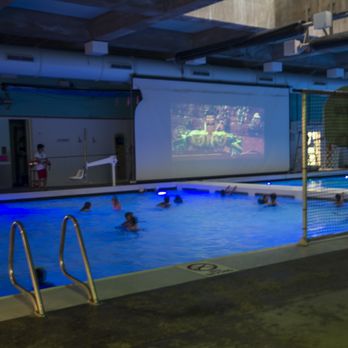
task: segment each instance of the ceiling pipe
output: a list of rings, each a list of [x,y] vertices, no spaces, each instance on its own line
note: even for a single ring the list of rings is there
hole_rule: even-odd
[[[322,38],[311,39],[309,43],[310,48],[314,50],[320,50],[325,49],[346,46],[347,48],[348,44],[348,33],[346,32],[342,32],[344,33],[339,33],[328,36],[320,37]]]
[[[312,23],[302,21],[278,28],[266,30],[255,34],[247,35],[239,39],[230,39],[220,43],[197,48],[192,50],[184,51],[178,53],[175,58],[177,62],[183,62],[187,60],[195,59],[201,57],[235,48],[239,48],[248,47],[261,44],[271,43],[290,38],[293,38],[304,34],[307,29]]]

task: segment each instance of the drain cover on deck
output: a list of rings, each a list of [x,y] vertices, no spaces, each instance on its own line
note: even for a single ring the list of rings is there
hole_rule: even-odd
[[[215,276],[227,273],[235,272],[238,270],[233,268],[226,266],[213,263],[201,262],[197,262],[195,263],[185,264],[176,266],[178,267],[178,268],[187,270],[192,272],[197,273],[203,276]]]

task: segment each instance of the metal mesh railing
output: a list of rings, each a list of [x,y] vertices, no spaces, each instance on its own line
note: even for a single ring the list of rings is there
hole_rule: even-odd
[[[343,90],[335,92],[302,91],[302,118],[301,137],[303,192],[303,241],[348,232],[348,92]]]

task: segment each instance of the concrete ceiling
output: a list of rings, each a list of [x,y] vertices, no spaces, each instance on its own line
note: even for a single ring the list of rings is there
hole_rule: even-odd
[[[346,18],[348,14],[348,1],[316,0],[80,0],[0,0],[0,43],[5,44],[84,52],[84,43],[93,40],[108,42],[110,54],[169,60],[183,62],[204,56],[210,64],[222,65],[262,69],[263,63],[271,61],[281,61],[285,70],[321,74],[329,68],[338,67],[348,69],[348,27]],[[334,14],[334,27],[329,36],[320,31],[312,31],[311,20],[313,13],[330,9]],[[297,38],[303,42],[308,29],[307,43],[302,53],[295,56],[285,57],[283,50],[283,41]]]

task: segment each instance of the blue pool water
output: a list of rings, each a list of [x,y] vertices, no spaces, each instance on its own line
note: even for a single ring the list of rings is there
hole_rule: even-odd
[[[311,188],[343,188],[348,189],[348,175],[341,175],[343,176],[322,177],[308,178],[308,186]],[[270,185],[275,185],[298,186],[302,186],[302,179],[292,179],[290,180],[278,180],[258,182],[259,183]]]
[[[61,223],[65,215],[70,214],[78,219],[82,231],[94,278],[98,278],[150,269],[259,249],[283,245],[297,242],[301,236],[301,203],[291,198],[279,198],[280,205],[276,207],[264,207],[256,204],[256,198],[238,194],[221,198],[220,194],[198,193],[183,191],[181,194],[185,203],[178,205],[174,204],[167,210],[155,206],[163,199],[154,192],[118,194],[123,210],[115,212],[112,208],[110,195],[4,203],[0,203],[0,243],[2,251],[0,255],[0,296],[17,292],[8,281],[7,269],[8,249],[8,238],[11,223],[15,220],[21,221],[27,231],[35,266],[45,267],[48,275],[48,281],[58,285],[71,283],[59,272],[58,257]],[[76,238],[71,224],[69,221],[65,252],[67,270],[78,277],[86,280]],[[22,244],[17,233],[15,257],[15,269],[18,281],[30,285]],[[142,230],[137,233],[127,232],[117,227],[124,221],[125,211],[132,211],[139,218],[139,226]],[[92,209],[89,213],[79,211],[85,201],[92,201]],[[169,191],[171,196],[177,193]]]

